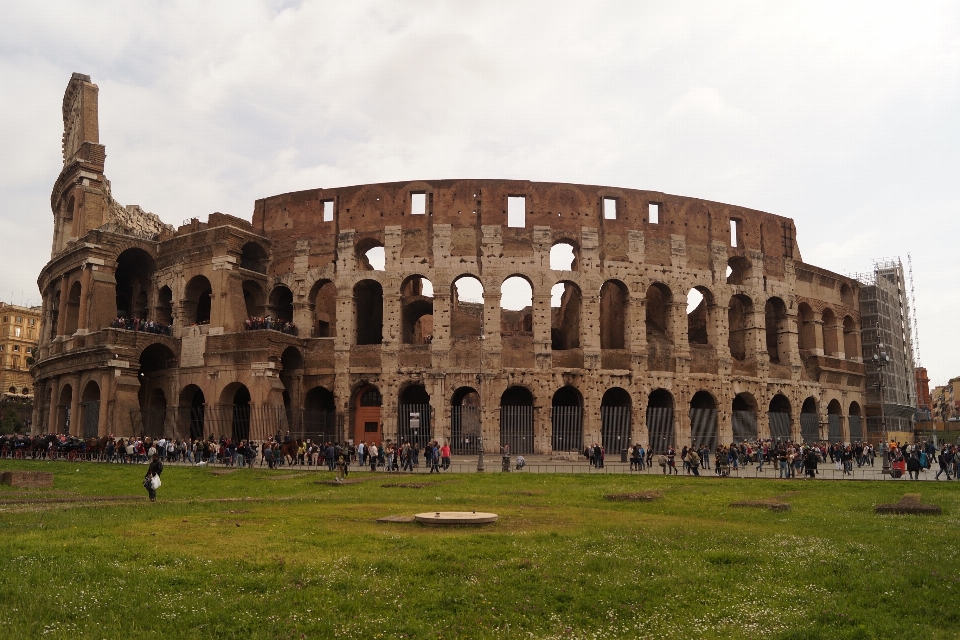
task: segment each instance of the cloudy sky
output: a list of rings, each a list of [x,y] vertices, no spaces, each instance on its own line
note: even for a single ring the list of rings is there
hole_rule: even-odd
[[[578,182],[655,190],[731,203],[795,218],[803,260],[841,273],[868,272],[874,259],[913,256],[921,358],[935,384],[960,374],[956,322],[960,315],[960,221],[960,4],[953,2],[621,2],[283,2],[62,2],[55,5],[7,0],[0,23],[0,75],[3,85],[0,137],[5,146],[0,175],[0,229],[3,239],[0,299],[36,303],[36,275],[49,256],[52,228],[49,193],[61,167],[62,95],[72,72],[87,73],[100,88],[100,132],[115,196],[122,204],[138,204],[172,224],[217,210],[249,218],[256,198],[302,189],[398,180],[476,177]]]

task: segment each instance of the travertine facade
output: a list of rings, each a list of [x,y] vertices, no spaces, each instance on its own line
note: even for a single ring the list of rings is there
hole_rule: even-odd
[[[602,441],[609,450],[636,440],[654,445],[727,442],[736,435],[847,439],[858,434],[864,391],[856,281],[801,262],[793,220],[739,207],[658,193],[598,186],[494,180],[421,181],[311,190],[257,200],[251,223],[219,213],[173,230],[141,223],[135,211],[124,224],[115,224],[96,131],[96,87],[75,74],[65,96],[64,168],[50,200],[57,223],[53,257],[39,277],[46,328],[36,373],[38,430],[91,434],[146,432],[183,436],[213,433],[258,438],[282,429],[346,439],[445,439],[462,452],[510,444],[512,451],[547,452]],[[512,275],[524,279],[532,291],[532,303],[518,310],[502,309],[501,286]],[[121,314],[172,324],[170,336],[108,327]],[[244,325],[252,315],[294,322],[298,335]],[[551,269],[551,251],[562,243],[575,257],[568,269]],[[688,292],[695,289],[703,302],[687,313]],[[381,247],[386,268],[372,268]],[[459,286],[474,278],[474,296]]]

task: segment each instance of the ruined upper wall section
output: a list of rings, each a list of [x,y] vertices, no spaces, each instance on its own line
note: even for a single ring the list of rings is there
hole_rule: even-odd
[[[769,276],[782,276],[784,259],[800,260],[793,219],[742,207],[657,192],[603,186],[504,180],[439,180],[374,184],[288,193],[256,201],[253,218],[254,227],[280,243],[301,238],[332,238],[342,230],[352,230],[361,235],[380,231],[394,224],[408,231],[420,229],[429,234],[435,224],[451,225],[454,245],[463,244],[463,251],[471,254],[470,245],[478,246],[483,227],[502,226],[505,250],[524,252],[524,246],[532,242],[535,227],[550,228],[555,239],[567,233],[573,241],[581,237],[584,229],[596,230],[604,260],[626,260],[640,232],[647,262],[669,265],[680,240],[693,264],[708,265],[715,244],[730,246],[731,253],[750,257],[750,252],[763,256]],[[525,217],[522,228],[508,225],[508,199],[515,196],[524,197]],[[605,215],[605,201],[612,201],[616,216]],[[418,215],[414,210],[415,201],[423,204],[424,213]],[[651,221],[651,205],[656,207],[659,220]]]
[[[62,149],[64,166],[70,164],[81,150],[84,143],[99,145],[98,103],[98,87],[92,83],[89,75],[73,73],[64,95],[62,109],[64,131],[62,141]]]

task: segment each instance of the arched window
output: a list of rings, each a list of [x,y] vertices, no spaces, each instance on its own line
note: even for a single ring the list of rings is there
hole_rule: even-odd
[[[383,294],[382,287],[379,282],[372,280],[364,280],[357,283],[354,287],[354,300],[356,315],[356,345],[380,344],[383,339]]]
[[[602,286],[600,292],[600,335],[601,349],[625,349],[627,320],[629,300],[629,293],[624,283],[617,280],[608,280]]]
[[[575,244],[568,240],[562,240],[557,242],[552,246],[550,254],[550,266],[551,270],[566,271],[577,271],[579,251]]]
[[[155,262],[152,256],[142,249],[132,248],[124,251],[118,256],[115,276],[116,282],[116,316],[134,318],[147,319],[149,315],[148,310],[148,303],[149,293],[152,287],[152,279],[155,268]]]
[[[259,243],[253,242],[248,242],[241,248],[240,268],[263,274],[267,273],[268,256],[266,251]]]
[[[798,345],[800,350],[811,351],[816,348],[816,324],[812,308],[807,303],[803,302],[798,305]]]
[[[336,285],[329,280],[322,280],[314,284],[310,297],[314,306],[314,337],[336,337],[337,309],[337,303],[336,299],[337,293]]]
[[[851,316],[847,315],[843,321],[844,351],[846,359],[855,359],[860,357],[859,341],[858,339],[859,331],[856,323]]]
[[[728,344],[732,358],[739,361],[745,360],[747,356],[751,324],[751,319],[753,315],[753,302],[747,295],[739,294],[730,298],[728,309]]]
[[[402,342],[406,344],[415,344],[420,345],[429,344],[433,337],[433,285],[425,276],[413,275],[406,279],[401,286]]]
[[[555,285],[551,291],[551,336],[552,350],[557,351],[580,348],[580,325],[581,293],[579,288],[573,282],[562,282]]]
[[[475,338],[483,335],[484,290],[480,280],[472,276],[463,276],[456,278],[451,286],[451,305],[450,332],[451,338]]]
[[[687,331],[689,344],[699,344],[706,345],[711,343],[710,337],[714,330],[711,324],[711,309],[713,305],[713,295],[706,287],[698,286],[689,291],[687,297]]]
[[[838,341],[838,328],[836,315],[831,309],[827,308],[823,312],[822,317],[823,345],[825,355],[832,356],[836,356],[839,354]]]
[[[765,305],[765,321],[767,350],[770,362],[776,364],[788,362],[789,353],[786,340],[788,332],[786,307],[782,299],[778,297],[773,297],[768,299]]]
[[[356,257],[359,271],[366,270],[385,271],[385,252],[383,244],[377,240],[368,238],[363,240],[356,245]]]
[[[195,276],[188,283],[185,289],[185,302],[184,309],[188,324],[203,325],[211,322],[212,288],[206,277],[202,276]]]

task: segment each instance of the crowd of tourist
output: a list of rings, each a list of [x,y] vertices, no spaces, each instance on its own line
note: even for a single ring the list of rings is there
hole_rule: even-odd
[[[291,335],[297,335],[297,327],[291,322],[286,321],[282,319],[274,319],[268,315],[266,316],[251,316],[245,321],[244,326],[246,331],[257,330],[274,330]]]
[[[110,324],[111,328],[128,330],[163,335],[172,335],[172,329],[171,325],[154,321],[150,319],[141,319],[137,317],[117,317]]]

